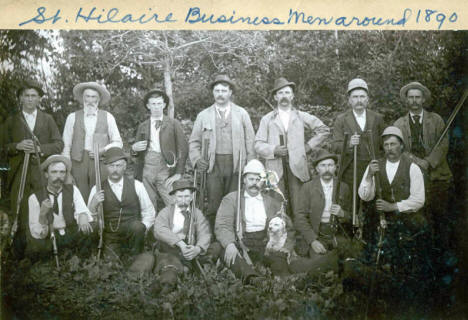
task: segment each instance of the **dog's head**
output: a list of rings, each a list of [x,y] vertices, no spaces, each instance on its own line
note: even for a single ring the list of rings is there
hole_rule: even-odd
[[[285,234],[286,232],[286,224],[284,220],[280,217],[276,217],[272,219],[271,219],[269,223],[269,227],[268,230],[270,234],[279,235]]]

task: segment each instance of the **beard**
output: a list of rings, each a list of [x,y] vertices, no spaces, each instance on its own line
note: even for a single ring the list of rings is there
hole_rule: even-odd
[[[333,178],[333,174],[330,172],[326,172],[322,174],[321,177],[326,180],[329,180]]]

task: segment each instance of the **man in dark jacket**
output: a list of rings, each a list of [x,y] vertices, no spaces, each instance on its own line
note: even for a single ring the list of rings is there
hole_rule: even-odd
[[[155,208],[157,208],[157,195],[158,193],[166,206],[173,204],[173,199],[169,194],[170,189],[174,181],[179,180],[184,175],[186,160],[188,156],[188,143],[181,126],[178,120],[170,118],[162,114],[169,102],[169,98],[163,90],[153,89],[148,92],[144,97],[144,105],[149,109],[151,114],[150,118],[139,125],[136,136],[136,141],[132,146],[132,150],[137,156],[137,161],[135,173],[135,178],[142,181],[151,199]]]

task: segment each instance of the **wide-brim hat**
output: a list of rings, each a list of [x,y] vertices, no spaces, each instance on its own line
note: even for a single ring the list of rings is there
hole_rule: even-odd
[[[288,86],[292,87],[293,91],[295,90],[296,86],[297,85],[293,82],[289,81],[285,78],[283,77],[281,77],[275,80],[273,89],[270,91],[273,96],[278,90],[287,86]]]
[[[215,78],[215,80],[211,82],[209,86],[210,90],[213,90],[214,86],[219,83],[226,83],[230,85],[232,91],[235,91],[236,85],[227,75],[217,75]]]
[[[328,159],[332,159],[335,161],[335,165],[338,161],[338,155],[330,153],[328,150],[323,149],[319,149],[317,155],[313,161],[313,166],[316,167],[318,163],[324,160]]]
[[[97,91],[100,95],[100,99],[99,104],[103,106],[108,104],[110,101],[111,97],[109,92],[105,87],[101,85],[96,82],[83,82],[85,83],[80,83],[76,85],[73,89],[73,93],[76,100],[82,104],[83,102],[83,94],[84,90],[88,89],[92,89]]]
[[[145,94],[143,99],[144,101],[144,106],[147,107],[147,104],[149,99],[153,94],[157,94],[162,96],[164,101],[166,105],[167,106],[169,102],[169,98],[165,91],[162,89],[154,88],[156,89],[152,89]]]
[[[420,83],[418,82],[410,82],[410,83],[402,87],[400,91],[400,98],[405,101],[407,93],[410,89],[420,89],[423,94],[425,99],[428,100],[430,99],[431,95],[431,93],[429,89]]]
[[[128,161],[128,157],[121,148],[117,147],[111,147],[105,152],[104,157],[104,164],[109,164],[122,159]]]
[[[40,97],[44,96],[44,92],[41,85],[37,82],[31,79],[27,79],[27,80],[22,81],[20,86],[17,90],[16,93],[18,98],[25,89],[32,89],[30,88],[36,89]]]
[[[190,180],[184,179],[179,179],[181,180],[176,180],[172,185],[172,190],[168,193],[171,195],[173,195],[176,191],[180,190],[184,190],[189,189],[192,191],[196,191],[197,189]]]
[[[41,163],[41,167],[40,167],[42,171],[46,171],[48,169],[49,165],[54,163],[61,162],[65,164],[67,172],[70,172],[71,168],[71,163],[70,159],[62,155],[57,155],[59,154],[55,155],[52,155],[48,157],[45,161]]]

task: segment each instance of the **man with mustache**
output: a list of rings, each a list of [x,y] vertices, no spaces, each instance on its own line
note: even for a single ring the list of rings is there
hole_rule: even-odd
[[[88,206],[92,213],[97,213],[97,204],[102,203],[105,224],[104,229],[104,255],[115,258],[119,256],[121,247],[127,249],[134,255],[142,252],[144,244],[145,235],[154,223],[155,215],[155,211],[152,203],[143,185],[140,181],[130,179],[124,174],[127,166],[127,157],[121,148],[113,147],[106,151],[104,163],[108,172],[108,178],[102,182],[102,190],[97,193],[95,185],[91,190],[88,202]]]
[[[189,141],[189,157],[196,170],[207,171],[207,179],[208,207],[206,215],[211,225],[213,225],[217,210],[222,199],[227,194],[235,190],[237,186],[237,176],[240,154],[244,163],[249,160],[255,158],[255,153],[253,145],[255,135],[249,115],[245,109],[235,104],[231,99],[233,93],[236,89],[235,83],[226,75],[218,75],[210,85],[215,101],[213,105],[203,110],[197,115]],[[202,159],[202,145],[208,138],[208,159]]]
[[[290,196],[294,199],[288,199],[292,205],[292,210],[295,211],[295,206],[294,196],[305,182],[309,181],[310,177],[306,154],[312,149],[316,148],[326,139],[329,134],[329,128],[318,118],[305,112],[297,110],[293,105],[295,83],[289,81],[284,78],[278,78],[275,82],[271,94],[277,103],[277,108],[262,117],[259,128],[256,134],[255,143],[255,150],[259,156],[265,160],[266,169],[275,171],[280,178],[280,187],[284,194],[287,194],[284,188],[288,188]],[[283,173],[282,159],[285,158],[288,165],[288,171]],[[306,129],[314,134],[306,143],[305,139]],[[284,185],[284,175],[287,174],[288,186]],[[284,136],[284,146],[280,142],[280,135]]]
[[[107,111],[102,110],[98,108],[107,105],[111,99],[110,94],[105,87],[95,82],[87,82],[76,85],[73,89],[73,93],[76,100],[83,105],[83,109],[76,111],[67,116],[63,133],[64,149],[62,154],[72,160],[72,174],[75,183],[80,190],[84,198],[87,199],[91,188],[95,183],[94,157],[93,150],[95,142],[99,143],[99,152],[101,156],[107,150],[112,147],[116,147],[123,148],[122,140],[114,117]],[[101,170],[102,179],[105,179],[106,170]]]
[[[41,164],[41,168],[47,181],[46,194],[40,189],[31,195],[28,200],[29,222],[29,232],[28,241],[26,251],[26,255],[34,259],[43,256],[52,256],[52,243],[50,239],[51,232],[55,233],[59,253],[64,248],[76,249],[78,252],[85,253],[89,250],[90,238],[82,235],[88,235],[94,230],[90,224],[93,220],[92,216],[87,207],[78,188],[71,184],[66,183],[69,178],[71,167],[71,163],[69,159],[61,155],[52,155]],[[53,231],[49,229],[52,225]]]

